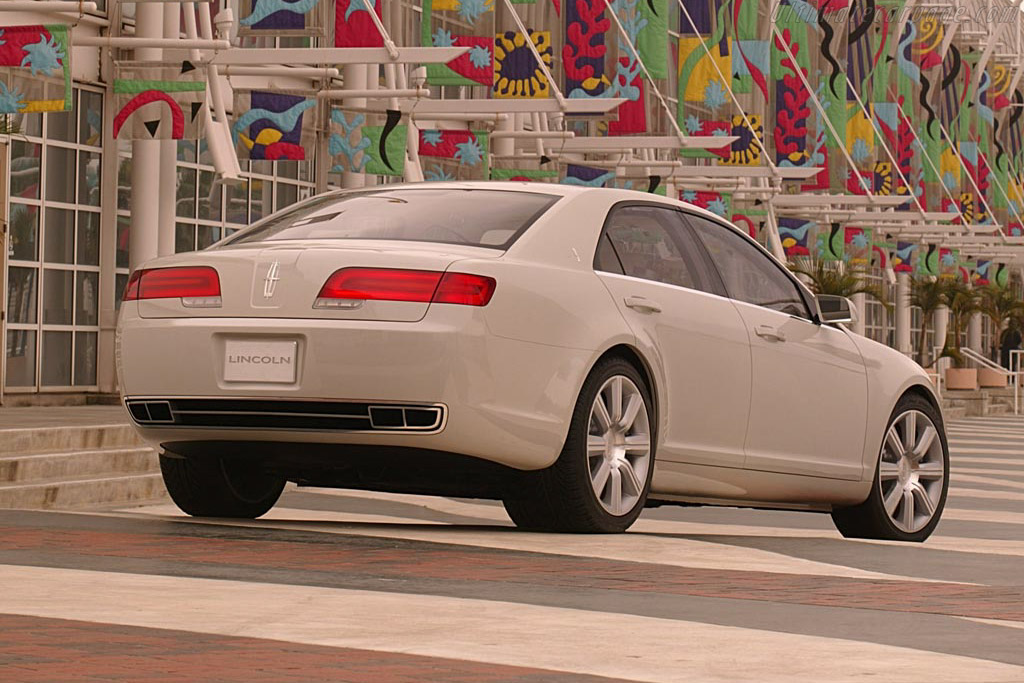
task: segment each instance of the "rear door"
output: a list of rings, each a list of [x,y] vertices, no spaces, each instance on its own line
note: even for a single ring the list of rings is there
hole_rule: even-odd
[[[857,480],[861,475],[866,423],[867,393],[866,371],[859,350],[844,330],[815,323],[806,298],[793,277],[761,248],[739,232],[704,217],[688,214],[687,218],[706,247],[714,265],[746,326],[752,353],[751,407],[746,438],[746,469]]]
[[[744,459],[743,449],[750,398],[750,351],[744,323],[730,299],[714,293],[714,275],[703,259],[702,252],[678,210],[653,204],[624,203],[612,208],[602,233],[595,261],[595,270],[612,295],[642,347],[651,351],[651,356],[660,359],[666,380],[661,395],[662,437],[657,457],[662,460],[724,466],[741,467]]]

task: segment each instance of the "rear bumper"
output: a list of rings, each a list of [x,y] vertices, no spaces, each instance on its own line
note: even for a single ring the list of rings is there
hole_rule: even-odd
[[[142,319],[127,303],[118,327],[118,365],[124,399],[230,399],[367,403],[444,406],[444,423],[430,433],[387,430],[290,429],[226,426],[135,425],[142,436],[153,443],[234,441],[341,444],[416,448],[476,457],[520,469],[540,469],[553,463],[562,448],[578,391],[593,358],[593,352],[511,340],[489,334],[480,311],[471,307],[437,306],[419,323],[401,323],[366,321],[211,318]],[[296,382],[267,384],[231,382],[224,379],[224,342],[228,339],[287,339],[297,341]]]

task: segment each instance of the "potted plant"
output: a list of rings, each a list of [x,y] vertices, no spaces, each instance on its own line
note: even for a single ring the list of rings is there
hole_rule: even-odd
[[[841,261],[833,265],[819,259],[813,267],[805,263],[797,263],[789,267],[792,271],[807,278],[809,286],[814,293],[840,296],[849,298],[856,294],[864,294],[880,302],[887,311],[891,311],[892,307],[886,296],[884,288],[879,284],[873,283],[867,280],[863,269],[846,267]]]
[[[971,315],[979,311],[979,297],[977,292],[958,279],[942,280],[943,303],[949,308],[950,318],[945,343],[940,356],[951,358],[952,366],[946,370],[945,381],[947,389],[959,389],[976,390],[978,386],[978,369],[965,367],[961,344],[966,322]]]
[[[929,277],[913,277],[910,281],[910,305],[918,307],[922,312],[921,328],[919,339],[919,351],[918,362],[923,367],[929,366],[932,361],[929,357],[927,339],[927,333],[930,321],[934,320],[934,314],[940,307],[944,305],[943,288],[944,283]]]
[[[1003,336],[1002,332],[1004,327],[1024,312],[1024,305],[1009,288],[1004,288],[993,284],[979,290],[980,296],[980,311],[991,320],[992,340],[990,357],[994,362],[1000,363],[999,349]],[[991,368],[979,368],[979,384],[983,387],[1005,387],[1008,379],[1007,375]]]

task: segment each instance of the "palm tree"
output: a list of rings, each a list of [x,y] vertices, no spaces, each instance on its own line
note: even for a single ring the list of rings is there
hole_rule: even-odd
[[[881,285],[867,281],[863,270],[856,268],[846,268],[842,262],[832,267],[822,260],[818,260],[812,268],[799,263],[789,266],[792,271],[809,279],[809,285],[814,294],[823,294],[847,297],[862,293],[880,302],[887,311],[891,311],[891,305],[887,299],[884,289]]]
[[[1020,301],[1010,289],[994,285],[990,285],[979,290],[980,298],[980,311],[989,318],[992,324],[992,338],[991,357],[994,361],[999,362],[999,355],[1000,333],[1004,324],[1024,313],[1024,302]]]
[[[942,282],[925,277],[911,277],[910,282],[910,305],[918,307],[922,314],[918,362],[924,367],[930,363],[927,355],[927,333],[930,321],[934,319],[934,313],[945,304],[943,296],[944,287]]]
[[[980,310],[980,299],[978,291],[958,279],[941,281],[944,304],[950,309],[950,323],[948,327],[947,336],[941,355],[950,357],[955,367],[962,367],[963,359],[960,352],[961,346],[961,339],[965,324],[969,317]]]

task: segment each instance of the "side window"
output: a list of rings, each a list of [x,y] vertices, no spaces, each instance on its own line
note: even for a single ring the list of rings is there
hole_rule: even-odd
[[[609,237],[607,233],[602,233],[595,255],[594,265],[594,269],[599,271],[620,274],[624,274],[622,266],[618,259]]]
[[[811,319],[808,309],[796,285],[772,259],[736,232],[705,218],[687,214],[687,219],[703,242],[721,278],[730,297],[742,301],[806,319]]]
[[[605,230],[605,235],[612,246],[625,275],[693,289],[702,289],[697,257],[681,238],[685,227],[673,209],[652,206],[631,205],[612,209]]]

